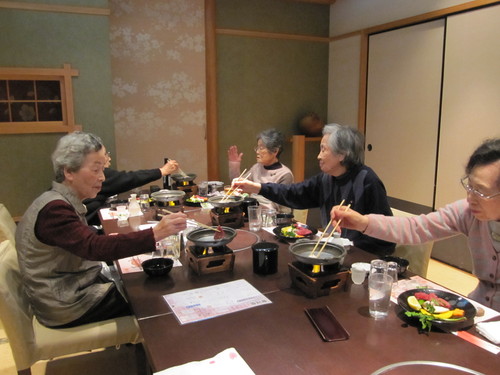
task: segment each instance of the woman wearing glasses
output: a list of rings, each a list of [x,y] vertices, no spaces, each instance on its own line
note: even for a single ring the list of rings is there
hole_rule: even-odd
[[[470,249],[473,261],[473,274],[479,278],[479,286],[469,295],[473,299],[500,312],[500,138],[493,138],[485,141],[473,152],[465,169],[466,176],[460,180],[467,193],[467,197],[429,214],[412,217],[387,217],[380,215],[362,215],[354,211],[345,212],[337,207],[332,208],[331,215],[333,221],[342,219],[341,226],[345,228],[354,229],[373,237],[406,244],[417,244],[444,238],[460,233],[465,234],[468,238],[468,245]]]
[[[254,149],[256,153],[256,162],[246,174],[250,173],[248,180],[260,183],[268,183],[289,184],[293,182],[293,175],[290,169],[284,165],[279,160],[279,156],[283,150],[284,138],[283,134],[275,129],[271,129],[260,132],[257,136],[257,145]],[[228,151],[229,171],[230,180],[232,180],[240,175],[240,169],[243,153],[238,152],[237,146],[231,146]],[[256,195],[260,205],[269,208],[273,208],[280,212],[290,213],[292,209],[274,203],[260,195]]]

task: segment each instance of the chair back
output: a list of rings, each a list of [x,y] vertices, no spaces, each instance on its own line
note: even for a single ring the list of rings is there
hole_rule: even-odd
[[[407,259],[409,262],[409,270],[418,275],[426,277],[433,246],[434,242],[422,243],[424,244],[407,245],[397,244],[393,255]],[[391,209],[394,216],[407,217],[415,216],[414,214],[392,208]]]
[[[11,241],[11,243],[15,245],[15,238],[16,224],[12,217],[7,209],[4,204],[0,203],[0,242],[6,240],[6,239]]]
[[[19,269],[16,250],[10,240],[5,240],[0,243],[0,318],[2,322],[9,341],[14,359],[18,368],[29,368],[33,362],[32,357],[33,347],[35,344],[35,340],[32,323],[32,315],[27,298],[23,292],[23,286]]]

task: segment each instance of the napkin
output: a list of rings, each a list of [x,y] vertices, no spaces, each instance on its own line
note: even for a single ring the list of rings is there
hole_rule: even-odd
[[[229,348],[211,358],[201,361],[190,362],[183,365],[177,366],[155,373],[154,375],[197,375],[201,374],[208,375],[256,375],[239,354],[235,348]]]
[[[496,344],[500,344],[500,321],[496,321],[494,322],[481,322],[476,324],[476,329],[478,332],[489,340]]]

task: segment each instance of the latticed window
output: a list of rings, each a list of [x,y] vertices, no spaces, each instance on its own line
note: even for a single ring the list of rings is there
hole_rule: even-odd
[[[0,134],[71,132],[80,128],[74,124],[74,116],[71,78],[79,74],[68,65],[64,65],[63,69],[26,68],[0,68]]]

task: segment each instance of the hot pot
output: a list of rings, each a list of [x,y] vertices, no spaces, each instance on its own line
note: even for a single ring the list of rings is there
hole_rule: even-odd
[[[296,260],[302,263],[313,265],[333,265],[342,266],[347,252],[342,246],[332,243],[326,243],[318,258],[316,257],[323,246],[325,242],[320,242],[312,256],[311,253],[318,241],[312,240],[303,240],[301,239],[289,246],[289,250]]]

